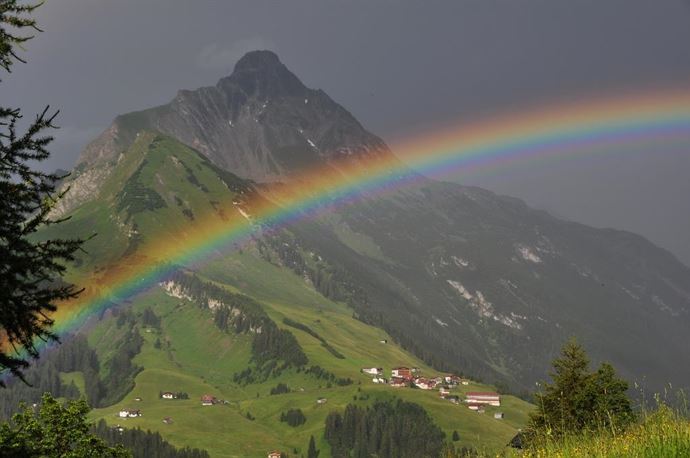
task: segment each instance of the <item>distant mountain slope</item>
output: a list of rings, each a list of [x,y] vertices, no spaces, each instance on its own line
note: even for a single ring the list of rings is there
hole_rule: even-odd
[[[297,222],[282,231],[262,236],[257,243],[264,260],[294,270],[300,278],[331,299],[348,303],[360,319],[384,328],[402,344],[438,367],[457,368],[490,380],[501,380],[521,389],[532,389],[565,338],[577,335],[596,360],[611,360],[627,377],[658,390],[665,382],[683,387],[690,379],[690,352],[686,335],[690,325],[690,270],[670,254],[638,236],[620,231],[595,229],[554,218],[519,201],[476,188],[421,179],[417,185],[379,197],[364,196],[359,201],[312,221]],[[58,212],[76,208],[77,215],[106,196],[109,184],[118,182],[125,151],[136,143],[142,129],[153,129],[203,152],[213,166],[262,183],[251,190],[269,195],[279,192],[279,183],[306,166],[333,164],[343,158],[364,163],[373,154],[392,154],[381,140],[365,130],[349,113],[320,91],[309,90],[270,52],[251,52],[238,62],[234,72],[213,87],[181,92],[170,104],[121,116],[83,152],[72,179],[73,193]],[[209,198],[200,197],[179,207],[161,183],[154,180],[158,166],[173,167],[159,151],[155,162],[147,161],[145,187],[157,191],[172,218],[162,228],[142,214],[137,231],[143,237],[162,237],[191,223],[187,212],[210,211]],[[207,165],[197,181],[215,180]],[[157,199],[144,192],[145,205],[155,205]],[[110,257],[112,249],[93,253]]]

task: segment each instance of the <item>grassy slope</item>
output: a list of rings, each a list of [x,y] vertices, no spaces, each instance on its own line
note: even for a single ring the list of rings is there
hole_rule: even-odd
[[[395,396],[421,403],[448,434],[456,429],[461,435],[461,444],[491,450],[501,448],[525,421],[529,405],[517,399],[504,397],[505,420],[494,420],[491,407],[484,416],[439,399],[436,391],[428,392],[374,385],[368,376],[359,374],[360,367],[376,365],[387,369],[400,364],[420,367],[426,375],[435,373],[394,344],[380,344],[378,340],[389,337],[382,331],[352,319],[352,311],[343,305],[328,301],[290,271],[260,259],[250,246],[240,252],[228,253],[205,266],[201,272],[205,277],[229,288],[250,295],[263,302],[269,315],[282,327],[282,317],[287,316],[309,326],[346,357],[343,361],[334,357],[307,333],[291,328],[310,360],[341,377],[352,377],[356,383],[350,386],[326,388],[325,382],[294,372],[283,374],[280,379],[243,387],[232,383],[232,375],[247,367],[250,355],[250,337],[223,334],[213,325],[209,312],[155,290],[134,300],[130,307],[139,312],[149,305],[162,319],[161,331],[139,330],[146,341],[135,362],[145,368],[137,377],[135,389],[120,403],[93,412],[93,419],[104,418],[110,423],[157,430],[174,445],[206,448],[214,456],[264,456],[267,449],[278,448],[291,452],[294,447],[304,452],[310,435],[315,435],[326,457],[328,448],[321,438],[325,417],[331,410],[343,408],[357,396],[359,403]],[[143,245],[153,238],[166,237],[170,244],[182,244],[185,228],[194,223],[181,212],[186,208],[197,214],[215,212],[211,201],[230,202],[234,195],[197,154],[173,140],[150,133],[142,133],[131,149],[120,158],[115,172],[104,184],[101,198],[78,209],[71,220],[45,235],[84,236],[95,230],[99,235],[86,244],[87,255],[80,266],[71,270],[72,278],[81,284],[87,275],[97,279],[99,269],[109,261],[118,259],[133,243],[131,231],[135,223]],[[139,169],[139,180],[160,195],[165,202],[165,207],[140,212],[129,216],[117,208],[122,198],[122,185]],[[89,333],[89,341],[99,354],[102,369],[113,354],[110,342],[126,330],[118,328],[111,316],[95,324]],[[300,407],[307,417],[307,423],[295,429],[278,421],[281,411]],[[191,400],[158,400],[158,392],[167,390],[188,392]],[[141,418],[122,420],[115,416],[119,408],[140,408],[144,414]],[[372,251],[371,242],[348,232],[342,235],[361,250]],[[228,404],[203,407],[198,400],[205,392],[226,400]],[[286,395],[268,396],[269,390],[279,381],[285,382],[296,391]],[[65,380],[73,380],[80,386],[78,374],[64,374]],[[228,207],[226,218],[242,217],[233,209]],[[458,391],[488,389],[479,385],[470,385]],[[321,396],[329,399],[324,407],[314,403]],[[175,423],[166,426],[162,421],[163,417],[171,417]],[[153,347],[157,338],[164,342],[161,350]],[[245,417],[247,410],[257,419],[252,422]],[[197,179],[189,180],[189,169]],[[173,155],[187,167],[172,159]]]
[[[310,435],[321,438],[325,416],[332,410],[343,408],[356,397],[369,398],[355,401],[361,403],[394,396],[420,403],[449,435],[456,429],[460,434],[462,444],[489,450],[500,449],[524,423],[530,405],[520,400],[506,396],[502,408],[490,408],[482,415],[440,399],[436,391],[397,389],[372,384],[370,377],[359,374],[360,367],[375,365],[388,369],[400,363],[420,367],[427,375],[436,373],[394,344],[380,344],[379,340],[387,337],[382,331],[352,319],[350,309],[325,299],[306,286],[293,274],[255,258],[250,251],[217,262],[209,269],[211,273],[221,271],[237,285],[243,285],[245,293],[266,282],[259,279],[271,278],[271,286],[262,288],[260,296],[269,314],[281,327],[284,315],[308,325],[347,357],[343,361],[327,352],[316,339],[304,332],[290,328],[309,356],[310,364],[318,364],[342,377],[352,377],[356,383],[350,386],[326,388],[325,382],[293,372],[264,383],[241,387],[232,383],[232,374],[246,367],[249,357],[249,337],[223,334],[214,327],[208,312],[157,291],[135,301],[134,311],[150,305],[163,318],[162,331],[142,332],[147,342],[135,362],[146,368],[137,378],[135,389],[118,405],[94,411],[95,418],[104,418],[109,422],[158,430],[173,444],[205,448],[214,456],[263,456],[268,449],[277,448],[290,451],[294,448],[304,451]],[[91,340],[102,353],[107,352],[108,334],[115,328],[114,319],[103,321],[93,332]],[[302,408],[308,422],[296,429],[279,422],[280,413],[290,408]],[[167,390],[188,392],[191,399],[187,401],[167,401],[158,399],[158,392]],[[142,418],[121,420],[114,416],[120,407],[142,408]],[[229,401],[227,405],[201,406],[198,398],[205,392]],[[269,396],[269,391],[279,380],[286,383],[295,391],[285,395]],[[171,350],[156,350],[152,344],[158,338],[171,341]],[[473,384],[456,389],[458,393],[488,389],[485,385]],[[506,420],[495,420],[492,414],[496,411],[506,412]],[[329,401],[324,407],[315,403],[317,397],[326,397]],[[167,416],[174,418],[173,425],[164,425],[161,420]],[[257,419],[253,422],[245,418],[247,410]],[[323,440],[319,447],[328,449]],[[142,402],[132,401],[141,396]]]

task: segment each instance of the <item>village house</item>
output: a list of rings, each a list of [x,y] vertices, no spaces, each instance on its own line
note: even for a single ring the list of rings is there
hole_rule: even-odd
[[[278,451],[272,451],[268,453],[267,458],[281,458],[284,456],[282,452]]]
[[[500,406],[500,397],[497,393],[493,392],[467,392],[465,402],[469,403],[482,404],[486,404],[494,406]]]
[[[475,411],[479,413],[484,413],[485,409],[484,404],[474,403],[468,403],[467,406],[469,409]]]
[[[451,385],[456,385],[460,384],[461,380],[459,376],[455,375],[446,375],[444,378],[444,382]]]
[[[467,379],[461,379],[460,383],[465,386],[469,385],[469,380]]]
[[[201,402],[203,406],[210,406],[215,404],[217,399],[213,396],[206,394],[201,397]]]
[[[407,380],[411,380],[413,376],[412,375],[412,371],[410,368],[406,367],[397,367],[392,369],[392,377],[397,377],[402,378]]]
[[[504,417],[504,413],[502,412],[498,412],[494,413],[494,418],[497,419],[503,419]]]
[[[383,384],[387,383],[387,380],[384,378],[379,377],[375,377],[372,379],[373,383],[379,384]]]
[[[161,394],[161,398],[166,399],[174,399],[174,394],[171,392],[164,392]]]
[[[383,369],[381,368],[372,367],[370,368],[363,368],[362,367],[361,372],[371,375],[379,375],[383,373]]]
[[[140,410],[138,409],[122,409],[121,411],[120,409],[118,416],[121,418],[134,418],[138,417],[142,415]]]
[[[435,381],[421,377],[414,379],[414,385],[418,388],[424,390],[430,390],[434,388],[436,384]]]
[[[440,397],[444,397],[450,394],[450,390],[446,387],[443,387],[443,386],[439,389],[439,393]]]
[[[395,387],[404,387],[408,386],[408,381],[401,377],[392,377],[389,383],[390,386]]]

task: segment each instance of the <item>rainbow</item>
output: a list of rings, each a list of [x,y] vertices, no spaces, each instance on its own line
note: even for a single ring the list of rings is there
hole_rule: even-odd
[[[422,179],[419,173],[433,177],[445,177],[469,168],[499,168],[521,161],[603,154],[612,150],[620,151],[649,142],[684,142],[686,149],[690,143],[690,89],[674,89],[605,98],[598,97],[559,105],[541,107],[466,124],[452,125],[428,134],[416,135],[393,144],[397,157],[383,151],[364,162],[349,162],[305,171],[287,184],[253,201],[243,203],[241,208],[251,209],[251,218],[239,217],[224,222],[214,213],[197,219],[197,224],[170,240],[148,243],[133,257],[124,260],[105,274],[88,282],[86,292],[76,300],[62,305],[56,313],[54,331],[61,336],[78,329],[90,318],[110,307],[132,298],[164,280],[175,268],[197,265],[217,253],[250,240],[260,230],[275,228],[351,202],[363,195],[377,195],[410,186]]]

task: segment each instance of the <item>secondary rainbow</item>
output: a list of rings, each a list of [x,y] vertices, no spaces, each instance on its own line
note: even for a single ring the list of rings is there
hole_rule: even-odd
[[[345,163],[305,171],[276,193],[246,204],[246,208],[251,208],[251,221],[240,216],[229,222],[220,220],[214,214],[201,218],[173,243],[162,241],[148,244],[135,258],[124,260],[99,279],[99,285],[88,285],[85,294],[76,300],[62,305],[56,314],[54,330],[60,336],[79,328],[91,317],[154,286],[180,266],[194,266],[221,250],[227,250],[248,240],[260,230],[277,228],[296,220],[308,218],[361,197],[375,195],[410,186],[422,179],[418,173],[433,177],[445,177],[467,168],[498,169],[520,161],[575,157],[609,153],[651,142],[668,142],[685,147],[684,154],[690,154],[690,89],[675,89],[609,98],[596,98],[553,106],[548,106],[471,123],[447,127],[428,134],[417,135],[392,145],[397,157],[381,152],[365,162]]]

